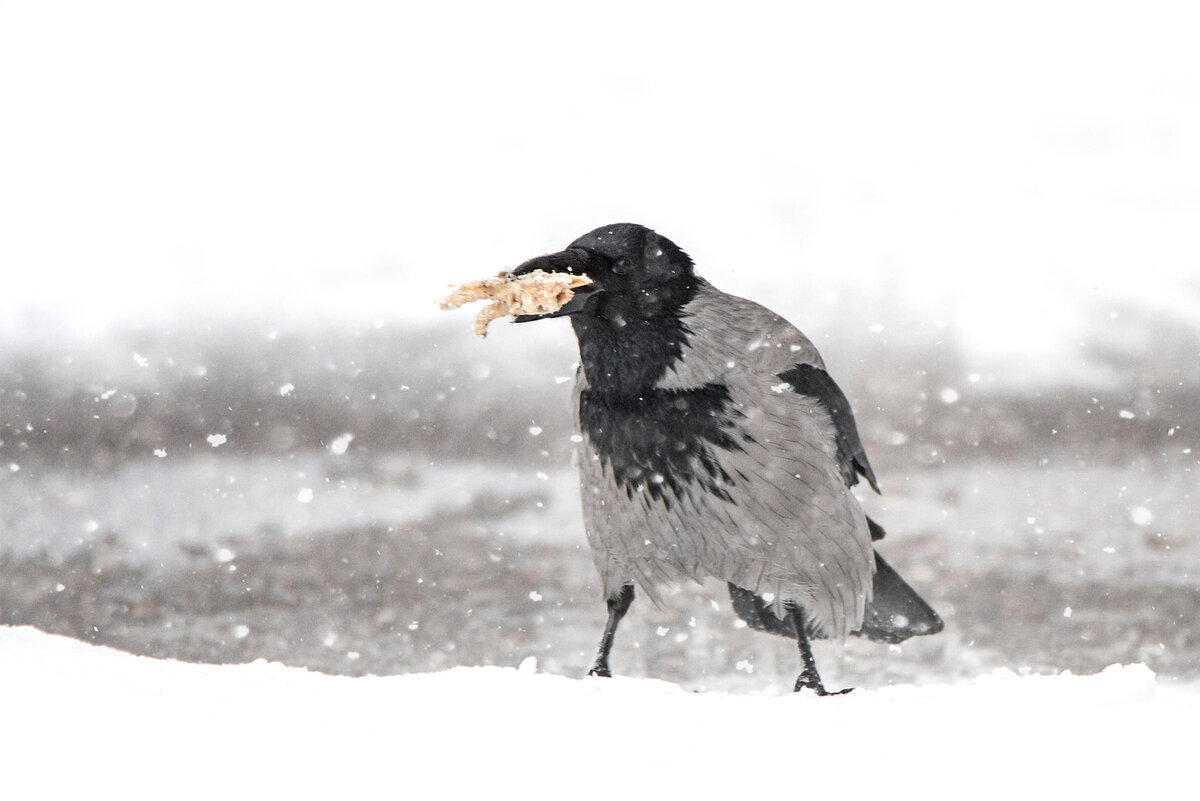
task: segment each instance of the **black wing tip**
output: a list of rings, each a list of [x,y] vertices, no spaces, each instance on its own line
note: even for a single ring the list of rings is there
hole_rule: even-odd
[[[926,636],[939,633],[944,630],[944,622],[932,609],[930,615],[915,622],[898,615],[893,615],[866,621],[863,626],[851,634],[876,642],[888,644],[897,644],[917,636]]]
[[[873,599],[866,609],[863,624],[851,635],[887,644],[897,644],[913,637],[933,635],[944,630],[945,624],[937,612],[876,552],[876,571],[873,583]],[[796,631],[790,615],[782,619],[775,615],[770,605],[756,593],[731,583],[727,583],[734,611],[751,629],[790,638],[796,638]],[[806,632],[811,639],[828,638],[828,633],[811,624],[806,626]],[[883,529],[868,519],[873,534],[877,530],[882,537]]]
[[[753,591],[741,587],[731,582],[727,582],[729,592],[733,608],[738,617],[754,630],[795,639],[796,632],[790,616],[779,618],[765,601]]]
[[[901,642],[915,636],[926,636],[944,631],[944,622],[937,612],[876,552],[876,571],[873,583],[874,596],[866,611],[862,627],[852,634],[875,641],[893,644]]]
[[[733,609],[737,616],[754,630],[778,634],[785,634],[785,627],[794,637],[794,630],[788,620],[779,618],[768,609],[762,599],[754,592],[741,587],[731,582],[727,583]]]
[[[870,487],[874,490],[876,494],[882,494],[875,474],[860,443],[857,446],[857,451],[850,460],[850,466],[852,469],[850,472],[852,480],[850,484],[857,483],[859,474],[866,479]],[[846,443],[850,447],[854,447],[853,443]]]
[[[797,637],[792,614],[781,618],[774,613],[772,606],[756,593],[741,587],[731,582],[727,582],[734,611],[748,626],[754,630],[794,639]],[[806,635],[811,639],[826,639],[829,635],[807,616],[804,617]]]
[[[871,487],[877,494],[881,494],[879,484],[867,458],[849,401],[842,390],[822,366],[809,363],[799,363],[776,375],[788,384],[794,392],[814,399],[829,415],[836,429],[837,459],[846,486],[856,485],[860,474],[865,477]]]
[[[868,483],[875,493],[881,495],[881,490],[875,475],[869,464],[865,464],[865,460],[857,465],[859,472],[867,479]]]
[[[868,515],[866,519],[868,526],[871,541],[876,542],[883,539],[886,535],[886,530],[872,519]]]

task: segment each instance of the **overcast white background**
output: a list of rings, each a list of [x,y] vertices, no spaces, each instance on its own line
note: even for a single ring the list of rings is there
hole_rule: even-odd
[[[56,329],[91,333],[117,322],[160,324],[190,313],[346,320],[435,314],[432,301],[447,281],[486,276],[607,222],[630,220],[653,226],[692,253],[704,274],[723,289],[763,300],[803,325],[821,303],[840,316],[864,307],[915,309],[980,355],[1016,364],[1030,354],[1068,353],[1088,315],[1121,298],[1185,313],[1200,305],[1200,56],[1194,43],[1199,17],[1192,4],[1108,3],[588,3],[2,3],[0,7],[0,330],[10,337]]]

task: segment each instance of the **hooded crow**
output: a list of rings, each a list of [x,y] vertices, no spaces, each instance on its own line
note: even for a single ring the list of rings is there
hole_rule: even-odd
[[[879,492],[847,399],[828,373],[814,344],[793,326],[761,305],[721,292],[696,274],[690,257],[670,240],[643,226],[628,223],[603,226],[577,239],[564,251],[529,260],[513,271],[517,276],[537,269],[583,275],[591,279],[558,312],[517,317],[519,322],[569,315],[579,345],[580,361],[574,392],[575,420],[581,440],[580,477],[585,530],[607,601],[608,619],[589,675],[610,676],[609,657],[617,627],[633,600],[635,583],[654,602],[661,584],[714,577],[728,583],[735,612],[754,628],[796,638],[803,665],[794,687],[826,696],[808,640],[854,634],[889,643],[942,630],[942,620],[872,548],[884,530],[867,518],[851,490],[861,477]]]

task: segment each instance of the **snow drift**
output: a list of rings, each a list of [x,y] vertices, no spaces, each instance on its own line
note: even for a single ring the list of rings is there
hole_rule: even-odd
[[[538,673],[531,659],[520,668],[459,668],[436,674],[357,678],[335,677],[264,662],[232,666],[199,665],[137,657],[24,628],[0,628],[3,779],[6,797],[57,797],[101,791],[132,797],[296,796],[311,797],[369,791],[374,795],[459,798],[498,794],[559,798],[665,797],[732,798],[837,793],[842,797],[1010,797],[1016,794],[1116,797],[1177,789],[1190,782],[1193,722],[1200,709],[1200,689],[1162,685],[1144,665],[1113,666],[1095,676],[991,674],[961,684],[891,687],[833,698],[692,693],[663,682],[636,679],[582,680]]]

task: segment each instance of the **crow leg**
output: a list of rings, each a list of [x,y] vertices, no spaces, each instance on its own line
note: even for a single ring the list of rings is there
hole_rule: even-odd
[[[802,670],[795,682],[794,691],[799,692],[805,688],[811,689],[819,696],[835,695],[849,693],[852,688],[831,692],[825,689],[820,678],[806,629],[803,610],[798,605],[790,604],[787,609],[797,633],[797,642],[802,664]]]
[[[634,588],[632,584],[625,584],[618,595],[607,600],[608,618],[595,656],[587,675],[592,676],[611,677],[611,672],[608,661],[613,644],[615,633],[621,620],[628,610],[634,600]]]

